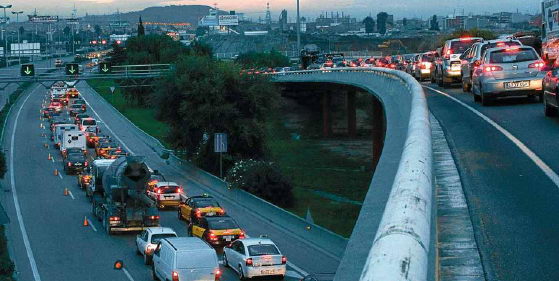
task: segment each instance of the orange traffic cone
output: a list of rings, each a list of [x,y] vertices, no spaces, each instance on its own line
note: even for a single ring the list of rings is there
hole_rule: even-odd
[[[54,171],[54,175],[57,176],[58,176],[58,171],[56,168]]]
[[[50,153],[48,155],[48,160],[52,160],[52,157]],[[55,171],[56,171],[56,170],[55,169]],[[56,175],[56,172],[55,173]]]
[[[87,217],[84,217],[83,226],[88,226],[89,224],[88,219],[87,221]]]
[[[64,188],[64,195],[66,196],[70,195],[69,194],[68,188]]]
[[[46,143],[44,143],[44,147],[47,148],[48,148],[48,144]]]

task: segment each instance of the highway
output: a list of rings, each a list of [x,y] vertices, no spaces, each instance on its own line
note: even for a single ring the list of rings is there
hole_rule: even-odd
[[[42,129],[40,124],[48,125],[47,121],[40,121],[39,110],[46,95],[46,89],[35,84],[29,94],[23,96],[13,108],[6,132],[3,147],[8,148],[7,154],[12,157],[9,174],[3,184],[5,191],[2,202],[13,222],[6,228],[13,259],[17,266],[19,280],[151,280],[151,268],[143,264],[143,259],[135,254],[135,233],[110,236],[103,232],[100,225],[91,215],[91,205],[79,187],[75,176],[68,176],[62,172],[58,176],[54,176],[54,169],[62,170],[61,155],[51,146],[45,149],[44,144],[52,144],[48,137],[48,129]],[[296,280],[308,272],[334,272],[340,259],[315,246],[282,229],[282,225],[277,225],[242,207],[242,202],[233,202],[214,195],[250,236],[265,234],[275,241],[289,260],[287,281]],[[183,184],[188,195],[197,195],[206,191],[203,186],[184,177],[177,168],[168,165],[142,141],[139,131],[82,82],[78,88],[89,105],[89,114],[102,121],[101,132],[112,136],[128,151],[136,155],[145,155],[151,167],[160,171],[170,180]],[[186,236],[186,224],[178,220],[176,210],[161,211],[161,225],[172,227],[181,236]],[[230,269],[222,268],[224,272],[223,280],[238,280],[236,274]],[[117,271],[112,268],[116,259],[124,260],[126,271]],[[86,216],[91,224],[87,228],[81,224]],[[64,196],[63,188],[69,188],[71,196]],[[47,160],[49,153],[55,157],[52,161]]]
[[[521,99],[498,100],[494,106],[484,107],[474,102],[471,94],[462,92],[458,87],[450,89],[442,89],[432,84],[424,83],[430,110],[442,125],[459,169],[475,231],[487,280],[559,280],[559,269],[556,265],[559,258],[559,219],[556,215],[559,211],[559,196],[558,183],[553,176],[559,169],[559,153],[555,152],[559,130],[559,119],[546,118],[543,113],[543,104]],[[546,164],[551,168],[551,172],[546,170]],[[535,157],[542,158],[539,163]]]

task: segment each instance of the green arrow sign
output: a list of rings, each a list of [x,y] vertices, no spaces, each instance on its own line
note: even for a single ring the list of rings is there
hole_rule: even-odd
[[[35,75],[34,65],[32,64],[23,64],[21,67],[20,71],[20,75],[26,77],[31,77]]]
[[[111,67],[109,63],[107,62],[101,62],[99,65],[99,72],[103,74],[106,74],[111,73]]]
[[[79,73],[79,65],[77,64],[66,64],[66,68],[65,69],[66,75],[78,75]]]

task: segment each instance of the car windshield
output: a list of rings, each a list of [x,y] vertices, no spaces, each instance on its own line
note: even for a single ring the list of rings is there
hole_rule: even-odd
[[[211,250],[205,250],[201,251],[197,251],[194,253],[191,251],[181,251],[177,253],[177,259],[176,257],[177,264],[177,268],[181,269],[200,268],[218,268],[219,266],[217,262],[217,257],[215,251]]]
[[[194,204],[197,208],[215,207],[219,207],[219,204],[213,199],[208,198],[206,199],[197,199]]]
[[[451,42],[451,45],[450,50],[451,48],[453,54],[461,54],[463,53],[475,43],[481,41],[478,39],[465,39],[467,40],[463,40],[455,41]]]
[[[279,251],[275,245],[271,244],[261,244],[257,245],[254,245],[248,246],[249,255],[252,256],[273,255],[279,255]]]
[[[83,120],[82,124],[85,126],[92,126],[96,125],[96,121],[93,119],[86,119],[88,120]]]
[[[213,219],[209,219],[208,221],[208,225],[210,229],[215,230],[236,229],[239,228],[237,224],[233,219],[229,218],[215,218]]]
[[[502,49],[504,50],[495,51],[491,53],[490,58],[490,63],[517,63],[521,62],[538,60],[538,56],[534,50],[528,49],[512,50],[508,50]]]
[[[156,244],[162,239],[167,238],[177,237],[177,235],[172,233],[167,233],[163,234],[153,234],[151,237],[151,243]]]

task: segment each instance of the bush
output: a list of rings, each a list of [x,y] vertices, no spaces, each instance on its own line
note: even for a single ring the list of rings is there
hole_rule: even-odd
[[[245,53],[239,55],[235,62],[239,64],[245,68],[256,67],[269,67],[273,68],[277,67],[288,66],[290,62],[288,57],[276,51],[273,50],[267,53],[261,53],[252,51]]]
[[[230,185],[231,188],[237,188],[245,190],[261,198],[281,207],[292,207],[294,203],[293,187],[289,179],[282,175],[278,166],[270,162],[250,160],[241,160],[234,165],[227,173],[226,180]]]

